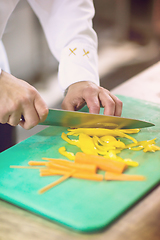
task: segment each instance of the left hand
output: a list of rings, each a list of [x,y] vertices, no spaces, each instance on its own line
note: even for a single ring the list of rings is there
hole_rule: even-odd
[[[90,81],[82,81],[73,84],[69,86],[68,91],[62,103],[62,109],[67,110],[73,111],[81,109],[86,103],[87,105],[90,113],[99,114],[100,110],[100,106],[104,107],[104,115],[122,116],[121,115],[122,111],[122,103],[117,97],[112,94],[106,89],[97,85]]]

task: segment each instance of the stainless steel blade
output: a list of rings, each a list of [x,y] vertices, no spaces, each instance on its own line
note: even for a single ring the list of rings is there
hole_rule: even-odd
[[[108,128],[112,129],[117,128],[129,128],[127,129],[136,128],[141,128],[154,126],[154,124],[149,122],[128,118],[112,116],[108,116],[99,114],[92,114],[84,112],[71,111],[55,109],[49,109],[49,113],[45,121],[41,123],[38,124],[43,125],[61,126],[75,128],[82,127],[93,128]]]

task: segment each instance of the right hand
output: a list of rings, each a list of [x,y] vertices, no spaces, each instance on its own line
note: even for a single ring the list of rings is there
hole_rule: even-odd
[[[18,124],[20,125],[25,129],[30,129],[35,126],[40,122],[43,122],[46,118],[48,114],[48,108],[46,104],[36,89],[32,86],[26,82],[17,78],[12,75],[2,71],[1,75],[0,76],[0,123],[4,124],[7,123],[12,126],[17,126]],[[24,120],[20,120],[23,115]]]

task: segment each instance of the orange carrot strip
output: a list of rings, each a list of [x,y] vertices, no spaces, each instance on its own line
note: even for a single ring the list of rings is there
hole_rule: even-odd
[[[65,160],[61,161],[55,161],[55,164],[54,161],[46,163],[46,166],[55,168],[60,169],[61,166],[62,168],[62,170],[66,168],[66,171],[68,167],[68,170],[72,169],[76,169],[76,170],[85,172],[90,173],[96,173],[97,168],[96,165],[90,164],[83,164],[75,163],[68,161]]]
[[[103,176],[102,174],[90,174],[78,172],[74,173],[72,177],[77,178],[91,180],[98,181],[102,181],[104,177]]]
[[[41,159],[46,160],[53,163],[58,164],[65,165],[65,166],[71,163],[74,163],[68,160],[61,159],[51,158],[43,158]]]
[[[70,173],[68,173],[60,178],[60,179],[57,180],[52,183],[51,183],[48,185],[39,190],[39,194],[41,194],[50,189],[64,181],[68,178],[72,176],[72,174],[76,171],[75,170],[71,171]]]
[[[142,181],[147,179],[143,176],[141,175],[135,175],[121,174],[117,174],[109,172],[106,172],[105,175],[104,179],[107,180],[123,181]]]
[[[75,156],[75,163],[88,164],[93,164],[97,165],[98,168],[102,170],[118,173],[122,173],[127,167],[127,164],[123,162],[120,162],[108,159],[101,156],[93,155],[86,154],[81,152],[77,152]]]
[[[30,166],[19,166],[11,165],[10,168],[18,168],[31,169],[40,169],[42,167],[34,166],[36,167],[32,166],[34,167]]]
[[[40,172],[40,176],[43,177],[47,176],[60,175],[64,175],[62,174],[55,174],[48,171],[49,172]]]
[[[49,168],[47,169],[40,169],[40,176],[44,176],[59,175],[64,175],[72,171],[73,170],[68,171],[59,169],[53,169]]]
[[[40,161],[30,161],[27,163],[31,166],[45,166],[46,164],[46,162]]]
[[[53,162],[58,161],[63,161],[61,162],[66,161],[67,163],[68,160],[61,159],[55,158],[48,158],[44,157],[41,159],[49,161],[55,161]]]
[[[98,181],[102,181],[103,179],[103,175],[99,174],[86,173],[77,171],[71,175],[73,176],[71,177],[78,178],[92,180]],[[54,170],[50,169],[47,171],[42,171],[40,172],[40,176],[47,176],[58,175],[62,175],[67,174],[67,172],[60,170]]]
[[[67,166],[70,166],[72,168],[78,170],[76,171],[81,171],[85,173],[85,172],[88,173],[92,173],[92,174],[96,173],[97,170],[97,166],[94,164],[83,164],[75,163],[71,163]]]
[[[53,162],[49,162],[45,164],[47,165],[46,166],[53,169],[57,169],[67,171],[69,171],[74,170],[69,167],[58,164],[52,163]]]

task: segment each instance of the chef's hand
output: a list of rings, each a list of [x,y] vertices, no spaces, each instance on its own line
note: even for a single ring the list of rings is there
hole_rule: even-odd
[[[17,78],[12,75],[2,71],[2,73],[0,76],[0,123],[5,124],[3,123],[7,123],[13,126],[20,125],[25,129],[30,129],[46,119],[48,113],[48,109],[45,103],[36,89],[26,82]],[[23,115],[24,120],[20,120]]]
[[[106,89],[102,87],[97,86],[97,85],[90,81],[81,81],[83,82],[78,82],[73,84],[69,86],[67,93],[62,103],[62,108],[66,110],[72,110],[70,111],[78,110],[84,106],[86,103],[87,105],[90,113],[98,114],[100,110],[100,108],[101,104],[104,108],[104,114],[106,115],[121,116],[122,110],[122,103],[117,97],[112,94]]]

